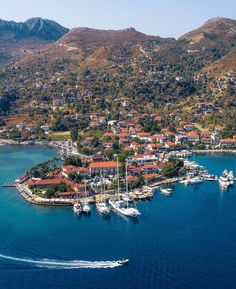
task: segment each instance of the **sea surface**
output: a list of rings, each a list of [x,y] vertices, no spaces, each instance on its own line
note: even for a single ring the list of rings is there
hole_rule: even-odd
[[[235,272],[236,256],[236,185],[228,191],[222,192],[217,182],[211,182],[187,187],[180,184],[173,186],[173,196],[165,197],[158,192],[152,201],[137,203],[142,214],[137,222],[116,215],[112,213],[109,219],[99,216],[94,208],[90,216],[75,217],[71,208],[46,208],[34,206],[26,203],[19,195],[14,188],[0,188],[0,289],[101,289],[156,289],[236,289],[236,276]],[[13,181],[33,165],[55,156],[57,151],[38,147],[7,146],[0,148],[0,184]],[[191,158],[207,167],[211,173],[219,174],[226,168],[236,170],[236,156],[209,156],[205,155]],[[123,257],[130,259],[130,265],[119,267],[115,261]]]

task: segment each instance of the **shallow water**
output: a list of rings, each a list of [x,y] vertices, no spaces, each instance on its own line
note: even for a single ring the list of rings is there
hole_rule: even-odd
[[[235,208],[236,200],[236,186],[227,192],[221,192],[217,182],[187,187],[180,184],[173,187],[173,197],[166,197],[157,193],[153,201],[138,203],[138,207],[142,214],[137,222],[112,214],[110,219],[106,219],[98,215],[94,208],[90,216],[75,217],[71,208],[42,208],[25,203],[14,189],[0,188],[0,289],[16,288],[31,289],[57,288],[84,289],[88,288],[99,289],[109,288],[130,289],[148,288],[175,289],[209,288],[230,289],[236,288],[236,279],[234,266],[236,258],[236,212]],[[0,183],[11,182],[33,165],[56,155],[54,150],[32,147],[19,147],[10,146],[0,148]],[[211,173],[221,173],[226,168],[236,170],[235,157],[221,156],[198,156],[194,159],[207,166]],[[111,268],[101,267],[102,262],[110,261],[111,267],[115,264],[115,260],[125,257],[130,259],[130,265]],[[1,255],[16,258],[20,258],[16,260],[1,258]],[[89,264],[90,268],[81,268],[80,264]],[[33,263],[22,262],[22,260],[33,260]],[[99,268],[93,268],[96,263]],[[82,260],[89,263],[81,263]],[[73,268],[73,264],[78,267]]]

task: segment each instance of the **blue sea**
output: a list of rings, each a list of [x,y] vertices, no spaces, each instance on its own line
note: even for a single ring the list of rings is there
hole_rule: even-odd
[[[157,192],[152,201],[138,203],[138,207],[142,213],[137,222],[112,214],[109,219],[99,216],[94,208],[90,216],[75,217],[71,208],[46,208],[34,206],[27,203],[21,198],[14,188],[0,188],[0,289],[101,289],[205,289],[236,289],[236,276],[235,272],[236,254],[236,186],[225,192],[221,191],[217,182],[213,182],[186,187],[180,184],[173,186],[173,193],[172,197],[166,197]],[[7,146],[0,148],[0,184],[13,181],[33,165],[56,156],[57,151],[38,147]],[[236,156],[206,156],[195,156],[193,159],[202,164],[212,173],[220,174],[226,168],[236,170]],[[130,259],[130,265],[119,267],[114,261],[123,257]],[[108,265],[113,268],[104,268]]]

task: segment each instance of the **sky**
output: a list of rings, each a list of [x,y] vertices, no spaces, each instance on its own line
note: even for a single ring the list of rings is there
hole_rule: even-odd
[[[133,27],[137,30],[150,35],[158,35],[164,37],[178,37],[200,26],[208,19],[219,16],[236,19],[236,0],[141,0],[37,0],[0,0],[1,5],[0,18],[5,20],[24,21],[33,17],[40,17],[53,20],[68,28],[79,27],[88,27],[102,29],[120,29]]]

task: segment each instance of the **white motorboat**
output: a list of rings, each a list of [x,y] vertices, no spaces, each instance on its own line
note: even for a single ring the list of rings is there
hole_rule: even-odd
[[[121,265],[127,265],[129,263],[129,259],[119,259],[121,260],[117,260],[117,263]]]
[[[230,180],[229,182],[228,178],[221,176],[219,179],[219,183],[222,187],[227,189],[230,185]]]
[[[87,202],[83,202],[82,205],[82,209],[83,213],[88,214],[91,212],[91,207],[89,203]]]
[[[161,188],[160,190],[162,194],[167,195],[165,196],[170,196],[172,193],[172,189],[168,188]]]
[[[78,201],[76,202],[75,202],[73,206],[73,210],[75,214],[80,214],[82,211],[82,206],[80,202]]]
[[[136,217],[141,214],[137,209],[133,207],[129,207],[127,203],[124,201],[123,200],[113,201],[110,198],[109,203],[113,209],[123,215],[131,217]]]
[[[126,202],[133,202],[133,200],[129,194],[125,193],[126,194],[122,195],[122,200],[124,200]]]
[[[198,184],[203,182],[203,180],[202,179],[198,177],[195,177],[189,180],[190,185],[191,184]]]
[[[107,204],[106,202],[98,202],[100,203],[96,203],[96,207],[98,212],[102,214],[107,215],[110,213],[110,208]]]

